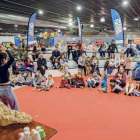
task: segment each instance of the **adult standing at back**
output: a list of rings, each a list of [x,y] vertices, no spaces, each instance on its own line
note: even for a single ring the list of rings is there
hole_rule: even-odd
[[[80,69],[84,69],[84,73],[86,76],[86,65],[85,67],[86,63],[86,58],[84,53],[84,51],[80,57],[79,56],[78,63],[78,68]]]
[[[111,41],[111,45],[109,45],[107,52],[108,50],[108,57],[109,55],[109,58],[111,53],[115,53],[115,49],[118,53],[118,49],[114,41],[114,40]]]
[[[62,47],[62,51],[65,56],[66,57],[67,57],[68,51],[67,43],[65,41]]]
[[[104,40],[99,49],[100,55],[100,57],[105,57],[105,53],[107,49],[107,45]]]
[[[10,45],[10,49],[9,50],[12,55],[13,55],[14,59],[16,59],[18,53],[16,49],[14,44],[11,43]],[[16,68],[16,62],[15,60],[12,64],[12,72],[14,75]]]
[[[71,42],[70,41],[67,47],[68,53],[68,60],[70,56],[70,53],[72,53],[73,47]]]
[[[40,53],[39,58],[37,61],[37,67],[38,65],[37,70],[39,70],[42,75],[45,75],[45,71],[49,68],[47,68],[47,63],[45,58],[43,58],[43,54],[41,54]]]
[[[14,62],[14,58],[13,56],[7,48],[0,44],[0,50],[2,51],[6,51],[6,53],[2,52],[0,54],[0,100],[7,106],[11,106],[9,107],[13,110],[19,111],[19,108],[17,100],[15,95],[11,87],[10,82],[10,74],[8,70],[13,62]],[[7,58],[7,53],[9,57],[9,61]]]

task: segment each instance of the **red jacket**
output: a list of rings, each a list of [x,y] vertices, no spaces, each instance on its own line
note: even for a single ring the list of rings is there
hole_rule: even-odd
[[[61,85],[65,86],[63,85],[68,85],[68,80],[67,79],[63,80],[62,78],[61,83]]]
[[[77,77],[75,78],[75,82],[76,82],[84,84],[84,80],[81,76],[81,78]]]

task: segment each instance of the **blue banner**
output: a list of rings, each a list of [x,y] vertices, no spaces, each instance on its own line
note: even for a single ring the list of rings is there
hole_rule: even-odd
[[[28,37],[27,42],[28,46],[32,46],[31,45],[36,43],[36,41],[34,39],[34,31],[35,25],[36,13],[33,13],[30,17],[28,24]]]
[[[50,45],[53,46],[54,46],[54,37],[51,37],[50,40]]]
[[[15,46],[20,46],[20,37],[14,37],[15,42]]]
[[[116,43],[118,45],[124,46],[124,38],[123,29],[122,22],[121,18],[119,14],[116,10],[112,9],[111,10],[112,20],[113,24],[115,37]]]
[[[79,40],[82,40],[82,32],[80,19],[77,17],[78,24],[79,32]]]

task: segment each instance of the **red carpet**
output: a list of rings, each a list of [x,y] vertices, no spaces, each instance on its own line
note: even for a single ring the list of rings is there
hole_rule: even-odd
[[[32,92],[30,87],[25,87],[15,90],[16,96],[17,96],[21,111],[31,114],[33,118],[36,114],[40,116],[35,120],[37,121],[57,129],[58,133],[53,137],[52,136],[51,140],[136,140],[140,139],[140,98],[136,97],[132,97],[126,96],[122,94],[109,93],[109,94],[104,93],[100,93],[95,89],[90,90],[86,87],[85,89],[59,89],[53,88],[48,92],[44,91],[40,92],[36,91]],[[60,78],[54,78],[55,86],[59,85],[60,81]]]

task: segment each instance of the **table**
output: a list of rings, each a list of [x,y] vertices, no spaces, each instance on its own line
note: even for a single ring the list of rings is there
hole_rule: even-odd
[[[5,127],[0,126],[0,140],[17,140],[19,139],[19,135],[17,135],[21,132],[23,132],[23,128],[25,127],[29,127],[31,129],[29,130],[34,129],[35,129],[37,125],[38,126],[41,126],[44,130],[46,134],[46,137],[43,139],[41,140],[47,140],[51,138],[51,137],[57,133],[57,130],[48,126],[42,124],[34,121],[30,122],[32,123],[26,124],[14,124],[7,126],[3,126]]]

